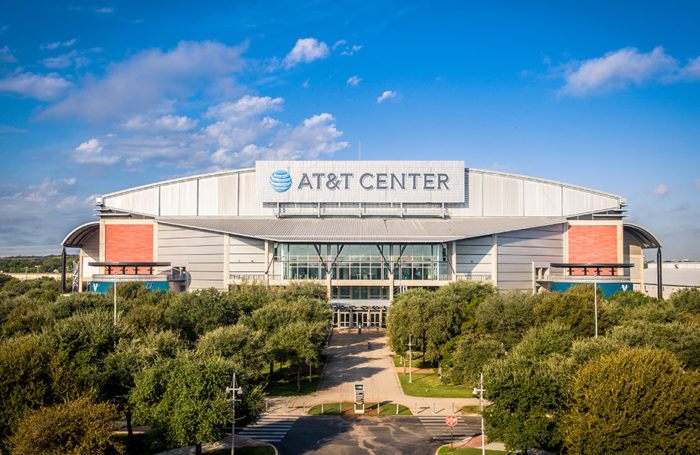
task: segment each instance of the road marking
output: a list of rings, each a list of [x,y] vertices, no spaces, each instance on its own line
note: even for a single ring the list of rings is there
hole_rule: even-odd
[[[267,442],[279,442],[283,439],[299,417],[300,416],[280,415],[263,415],[256,422],[242,429],[238,434],[256,440]]]
[[[450,438],[461,439],[472,436],[480,433],[480,429],[479,425],[467,424],[461,416],[457,416],[457,424],[452,429],[452,434],[450,431],[451,426],[446,425],[445,416],[419,416],[418,418],[431,436],[436,440],[449,440]]]

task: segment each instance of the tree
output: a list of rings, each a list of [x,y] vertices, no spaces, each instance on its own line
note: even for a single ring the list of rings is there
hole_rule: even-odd
[[[668,352],[661,350],[623,348],[619,351],[594,359],[583,365],[576,374],[571,387],[569,408],[563,428],[565,443],[570,452],[585,454],[608,453],[632,454],[647,453],[661,453],[676,454],[697,453],[700,448],[700,372],[684,372],[678,361]]]
[[[559,354],[565,356],[570,354],[574,336],[566,325],[557,322],[553,322],[540,327],[534,327],[529,330],[520,342],[514,347],[512,351],[514,355],[520,355],[526,358],[534,360],[544,360],[553,354]]]
[[[690,369],[698,369],[700,365],[700,326],[693,324],[687,324],[679,322],[667,323],[651,323],[643,321],[633,321],[627,325],[616,327],[610,333],[611,338],[631,347],[653,347],[666,349],[672,353]]]
[[[589,285],[577,285],[570,288],[566,293],[551,292],[537,295],[540,301],[533,309],[537,324],[543,324],[554,321],[568,325],[575,336],[595,336],[595,316],[593,287]],[[601,334],[605,332],[611,324],[604,302],[604,296],[600,288],[597,288],[598,298],[598,327]]]
[[[475,312],[478,307],[487,297],[496,294],[496,289],[491,283],[479,281],[461,280],[457,280],[439,288],[436,292],[437,299],[448,302],[454,302],[460,310],[461,314],[462,333],[472,332],[475,328]]]
[[[669,299],[669,302],[675,306],[680,311],[687,314],[696,315],[700,314],[700,289],[696,287],[693,288],[683,289],[672,294]]]
[[[429,362],[437,362],[439,376],[442,377],[442,368],[440,362],[442,354],[442,347],[453,337],[460,332],[461,317],[457,302],[445,299],[435,298],[430,300],[425,310],[426,318],[426,324],[425,335],[426,337],[424,358]]]
[[[264,366],[268,355],[264,337],[262,333],[240,324],[218,328],[203,335],[198,341],[196,347],[197,351],[206,356],[220,356],[232,362],[236,371],[244,377],[254,380],[259,379],[262,375]]]
[[[0,402],[0,450],[6,442],[6,438],[16,428],[25,412],[31,409],[35,409],[55,403],[55,397],[52,390],[52,349],[49,344],[46,335],[30,334],[9,339],[0,344],[0,388],[2,395]]]
[[[303,321],[298,321],[280,327],[270,338],[270,344],[273,354],[279,362],[289,361],[292,365],[296,367],[297,375],[297,392],[301,392],[301,368],[306,365],[310,366],[318,364],[321,350],[325,339],[324,334],[325,326],[320,323],[314,323]]]
[[[561,436],[558,426],[564,401],[565,378],[555,372],[547,362],[532,360],[515,354],[509,357],[491,362],[484,373],[485,397],[494,404],[484,410],[487,438],[503,441],[507,449],[512,451],[519,450],[526,454],[529,448],[557,449],[561,444]]]
[[[122,446],[111,439],[113,422],[118,416],[114,405],[107,403],[98,403],[87,397],[83,397],[69,402],[31,412],[21,422],[19,426],[9,441],[13,454],[20,455],[66,454],[71,455],[90,455],[107,452],[109,448],[115,453],[122,453]]]
[[[201,443],[219,440],[223,435],[223,430],[231,411],[231,404],[225,393],[225,388],[231,384],[232,366],[221,358],[194,356],[182,353],[174,359],[164,359],[139,374],[129,400],[134,411],[134,420],[151,427],[159,441],[171,448],[195,444],[197,454],[201,454]]]
[[[450,379],[455,382],[470,385],[476,384],[487,363],[494,359],[501,358],[505,355],[505,351],[503,343],[493,338],[486,338],[478,339],[468,336],[464,336],[459,339],[453,358],[453,365],[450,372]]]
[[[537,299],[531,294],[520,291],[511,291],[507,293],[500,293],[487,296],[483,302],[478,306],[475,312],[475,319],[481,333],[485,333],[499,341],[508,349],[518,343],[529,329],[535,325],[535,316],[533,312]]]
[[[191,292],[176,294],[165,312],[165,318],[170,327],[181,331],[186,338],[192,341],[206,332],[221,326],[235,324],[240,314],[240,308],[233,294],[211,288]]]

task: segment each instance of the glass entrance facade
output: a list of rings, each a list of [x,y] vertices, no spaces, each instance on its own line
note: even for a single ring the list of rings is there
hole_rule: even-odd
[[[374,281],[389,280],[393,272],[394,280],[448,280],[446,247],[441,244],[283,244],[277,244],[274,252],[275,266],[275,274],[284,280],[314,279],[325,280],[329,269],[333,280],[370,280]],[[382,291],[370,288],[366,290],[367,295],[376,295]],[[382,298],[380,297],[356,297],[360,298]]]

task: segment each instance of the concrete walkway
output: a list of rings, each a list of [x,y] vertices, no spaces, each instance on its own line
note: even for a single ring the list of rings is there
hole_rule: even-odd
[[[354,384],[363,384],[365,392],[365,402],[385,402],[398,403],[409,407],[415,415],[447,415],[465,405],[478,405],[478,398],[424,398],[405,395],[400,385],[395,366],[387,342],[384,331],[363,331],[363,334],[351,333],[334,333],[330,345],[324,350],[328,358],[318,390],[312,395],[297,397],[271,397],[268,401],[268,413],[300,415],[305,415],[309,407],[323,403],[352,402],[354,398]],[[370,342],[371,349],[367,349]]]

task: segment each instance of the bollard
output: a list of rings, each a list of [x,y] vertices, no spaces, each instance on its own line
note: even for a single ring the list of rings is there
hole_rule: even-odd
[[[324,413],[324,405],[325,404],[321,403],[321,415],[325,414]]]
[[[268,402],[269,401],[265,400],[265,411],[267,414],[268,410]]]
[[[418,404],[416,401],[415,404],[416,414],[419,414]]]
[[[339,409],[338,414],[341,415],[342,415],[342,402],[339,402]]]
[[[400,404],[396,403],[396,410],[395,414],[398,415],[399,413],[399,405]]]
[[[434,400],[433,405],[433,412],[435,416],[436,413],[436,403]]]
[[[378,402],[377,405],[378,410],[377,411],[377,415],[380,415],[381,409],[381,402]]]

